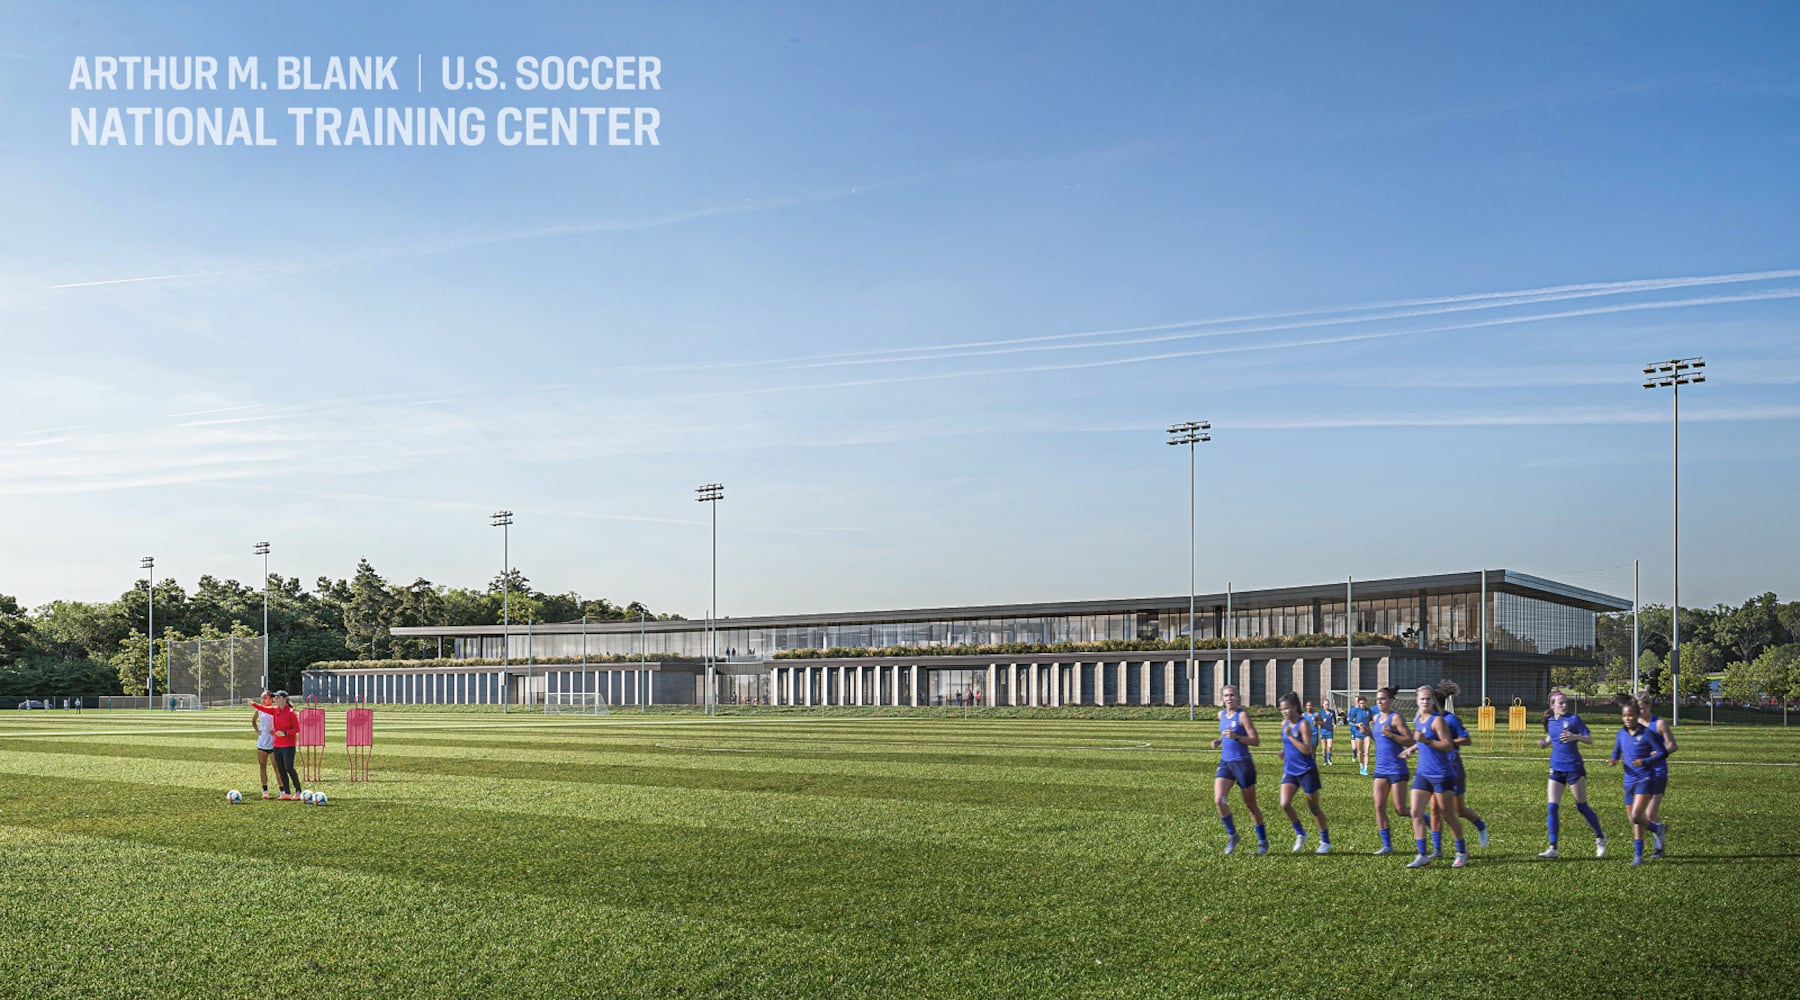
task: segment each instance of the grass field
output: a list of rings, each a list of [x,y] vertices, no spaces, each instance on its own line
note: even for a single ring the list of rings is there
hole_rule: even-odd
[[[1493,842],[1465,869],[1403,870],[1408,854],[1378,859],[1367,784],[1343,751],[1324,777],[1337,854],[1296,856],[1275,802],[1274,758],[1258,754],[1274,855],[1221,857],[1222,829],[1211,809],[1211,722],[1119,719],[622,715],[598,718],[378,711],[373,782],[345,782],[340,713],[333,711],[323,808],[260,800],[229,808],[223,791],[258,785],[246,712],[0,715],[0,996],[30,997],[198,996],[1121,997],[1270,996],[1794,996],[1800,972],[1800,735],[1781,730],[1684,727],[1666,808],[1672,857],[1633,869],[1616,774],[1591,750],[1592,798],[1615,841],[1612,857],[1595,861],[1584,823],[1567,809],[1564,861],[1544,862],[1543,756],[1477,745],[1469,800],[1493,825]],[[1610,743],[1611,717],[1593,716],[1600,743]]]

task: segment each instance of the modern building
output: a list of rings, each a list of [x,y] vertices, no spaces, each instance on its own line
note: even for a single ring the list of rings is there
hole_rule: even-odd
[[[1403,689],[1449,677],[1462,685],[1464,703],[1544,702],[1552,667],[1594,662],[1596,613],[1629,610],[1630,601],[1510,570],[1483,571],[1196,596],[1194,674],[1185,649],[1075,649],[1062,644],[1163,642],[1181,646],[1189,632],[1188,596],[732,618],[717,622],[717,701],[782,705],[1176,705],[1217,703],[1222,687],[1235,682],[1249,704],[1269,705],[1290,689],[1313,701],[1392,684]],[[457,659],[509,663],[306,671],[303,691],[329,701],[544,704],[591,701],[609,705],[694,704],[704,701],[705,663],[712,641],[702,620],[396,628],[395,636],[446,639]],[[1050,651],[1003,653],[949,647],[1035,647]]]

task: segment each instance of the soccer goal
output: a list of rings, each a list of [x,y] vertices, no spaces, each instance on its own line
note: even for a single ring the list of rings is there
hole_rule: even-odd
[[[198,694],[177,693],[164,695],[164,707],[169,710],[198,710],[202,707]]]
[[[569,714],[610,715],[610,708],[603,693],[595,692],[557,692],[545,694],[544,714],[549,715]]]

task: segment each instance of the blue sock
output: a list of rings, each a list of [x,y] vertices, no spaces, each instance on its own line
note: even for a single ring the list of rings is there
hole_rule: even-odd
[[[1390,829],[1383,829],[1379,831],[1381,840],[1384,847],[1390,849],[1392,848],[1392,838]]]
[[[1577,809],[1587,821],[1597,838],[1604,836],[1597,813],[1586,803],[1578,803]]]
[[[1659,836],[1664,833],[1664,825],[1659,822],[1645,824],[1647,829],[1654,834]]]
[[[1432,831],[1431,834],[1433,853],[1441,853],[1442,831]]]
[[[1415,838],[1416,849],[1418,854],[1423,857],[1426,853],[1426,841],[1422,838]]]
[[[1291,823],[1297,836],[1305,837],[1305,828],[1298,822],[1296,821]]]
[[[1220,817],[1229,837],[1236,839],[1237,834],[1233,817],[1229,815]]]
[[[1635,855],[1641,860],[1643,853],[1643,839],[1634,839],[1634,845]]]
[[[1559,803],[1548,803],[1547,823],[1549,842],[1552,847],[1556,846],[1558,842],[1560,824],[1559,809]]]
[[[1255,825],[1255,831],[1257,838],[1260,843],[1267,844],[1267,838],[1266,829],[1263,824],[1259,823]]]
[[[1458,854],[1466,854],[1467,852],[1465,842],[1463,839],[1457,839],[1454,841],[1455,851]]]
[[[1329,844],[1330,842],[1329,830],[1321,825],[1319,839],[1322,844]]]
[[[1487,827],[1484,821],[1479,819],[1473,821],[1478,832],[1485,831]]]

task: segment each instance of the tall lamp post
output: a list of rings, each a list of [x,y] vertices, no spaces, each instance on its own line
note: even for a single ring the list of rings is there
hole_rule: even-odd
[[[153,708],[154,690],[154,556],[144,556],[140,562],[140,568],[147,572],[147,597],[148,601],[147,616],[148,660],[147,665],[147,706]]]
[[[709,715],[716,713],[717,607],[717,502],[723,498],[723,486],[714,482],[695,489],[697,502],[710,504],[712,528],[712,583],[710,617],[710,648],[707,671],[706,711]]]
[[[1705,362],[1699,356],[1651,363],[1642,369],[1645,389],[1671,388],[1673,392],[1673,503],[1672,530],[1672,626],[1670,664],[1672,699],[1671,725],[1678,725],[1681,694],[1679,675],[1680,644],[1679,639],[1679,388],[1683,385],[1703,383]]]
[[[269,586],[268,559],[270,552],[270,543],[266,541],[256,543],[254,552],[263,558],[264,606],[263,622],[264,626],[263,642],[262,689],[269,690]]]
[[[1190,584],[1189,646],[1187,668],[1190,722],[1194,721],[1196,710],[1195,642],[1196,630],[1195,592],[1196,588],[1195,551],[1196,520],[1195,515],[1196,500],[1195,447],[1197,443],[1210,442],[1210,423],[1206,421],[1190,422],[1172,425],[1168,430],[1170,446],[1186,445],[1190,452]]]
[[[495,511],[491,516],[491,526],[501,527],[503,531],[503,620],[502,665],[499,698],[504,715],[508,710],[509,684],[508,676],[510,634],[510,575],[509,530],[512,523],[513,514],[510,510]]]

